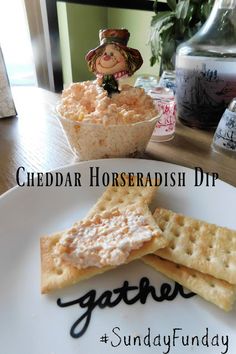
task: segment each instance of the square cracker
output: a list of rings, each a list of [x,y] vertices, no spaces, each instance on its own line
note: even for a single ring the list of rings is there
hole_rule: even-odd
[[[163,232],[166,238],[171,239],[167,248],[155,252],[158,256],[171,261],[199,271],[199,272],[211,275],[216,278],[222,279],[232,284],[236,284],[236,232],[227,228],[221,227],[175,213],[169,210],[159,208],[155,210],[154,217],[157,223]]]
[[[177,282],[202,297],[206,300],[216,305],[222,309],[226,311],[231,310],[234,302],[236,293],[235,290],[235,286],[224,281],[188,268],[163,259],[155,255],[147,255],[142,258],[143,262],[149,265],[169,278]]]
[[[143,212],[148,218],[151,225],[156,231],[156,236],[149,241],[144,243],[141,248],[131,252],[126,263],[130,262],[141,257],[146,254],[155,252],[156,250],[167,246],[168,242],[162,235],[160,228],[157,225],[147,206],[151,201],[157,188],[149,185],[143,187],[137,185],[137,178],[133,178],[134,186],[130,187],[128,185],[122,186],[109,186],[95,205],[88,214],[86,219],[90,218],[105,211],[113,209],[115,207],[122,211],[129,207],[131,209],[136,210],[137,206],[143,207]],[[62,267],[56,265],[53,255],[55,246],[59,240],[63,233],[64,232],[49,236],[45,236],[40,239],[41,255],[41,292],[45,293],[74,284],[80,281],[114,268],[113,266],[99,268],[97,267],[90,267],[86,269],[79,269],[71,265],[64,263]]]
[[[132,178],[133,186],[128,186],[128,176],[126,175],[122,177],[125,181],[125,185],[123,186],[123,182],[120,175],[118,180],[119,184],[118,186],[108,186],[105,191],[94,206],[89,212],[87,216],[88,218],[96,214],[106,210],[110,210],[116,207],[123,211],[127,206],[138,204],[150,204],[158,188],[158,187],[154,185],[154,180],[152,185],[148,184],[147,180],[144,177],[142,180],[145,187],[139,185],[137,177],[135,176]]]

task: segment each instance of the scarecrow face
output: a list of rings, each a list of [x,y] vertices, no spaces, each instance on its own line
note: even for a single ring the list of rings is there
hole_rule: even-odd
[[[122,53],[117,46],[113,44],[108,44],[110,45],[106,45],[104,50],[102,54],[96,59],[96,65],[95,63],[96,70],[98,73],[111,75],[116,73],[120,71],[127,70],[126,58],[124,57]]]

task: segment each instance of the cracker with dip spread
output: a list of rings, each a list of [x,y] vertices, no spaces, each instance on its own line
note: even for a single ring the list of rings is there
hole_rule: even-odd
[[[130,187],[126,186],[109,186],[102,196],[95,205],[84,220],[75,223],[73,227],[66,231],[49,236],[42,237],[40,242],[41,248],[41,292],[45,293],[74,284],[82,280],[104,272],[116,267],[122,264],[126,264],[147,254],[152,253],[161,248],[166,247],[169,241],[163,237],[160,229],[157,225],[148,207],[157,188],[150,186],[140,187],[135,184],[135,177],[134,180],[134,186]]]

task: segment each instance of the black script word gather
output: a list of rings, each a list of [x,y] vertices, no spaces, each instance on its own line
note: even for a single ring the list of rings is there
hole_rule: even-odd
[[[103,309],[107,307],[112,308],[118,305],[122,301],[128,305],[132,305],[138,302],[145,304],[149,295],[151,296],[154,301],[158,302],[174,300],[178,294],[184,298],[189,298],[194,296],[195,294],[191,292],[185,293],[183,287],[177,283],[172,287],[169,283],[162,283],[159,290],[159,294],[158,296],[154,286],[150,285],[149,279],[145,277],[140,279],[139,286],[131,286],[128,281],[124,281],[122,286],[113,290],[107,290],[97,297],[97,290],[91,290],[81,297],[71,301],[64,302],[59,298],[57,301],[57,305],[62,308],[77,305],[82,309],[86,310],[73,324],[70,331],[70,335],[74,338],[80,338],[86,331],[90,322],[93,310],[97,307]]]

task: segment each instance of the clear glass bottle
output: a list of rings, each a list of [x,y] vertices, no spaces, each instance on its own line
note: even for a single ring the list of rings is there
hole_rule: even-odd
[[[202,129],[208,129],[216,127],[224,111],[233,97],[236,97],[236,0],[215,0],[214,6],[208,19],[199,31],[189,40],[183,43],[177,48],[176,59],[176,96],[178,117],[183,124]]]

